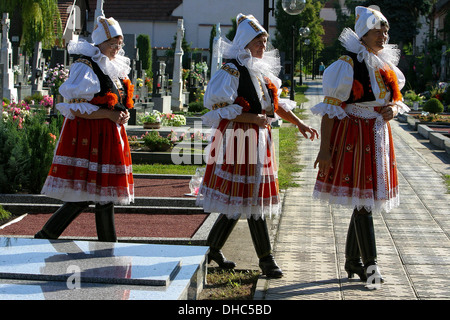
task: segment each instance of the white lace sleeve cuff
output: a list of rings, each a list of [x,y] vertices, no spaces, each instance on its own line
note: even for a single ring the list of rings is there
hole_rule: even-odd
[[[297,103],[296,102],[289,99],[280,98],[278,102],[278,106],[282,108],[286,111],[290,111],[294,109],[297,105]]]
[[[201,117],[204,124],[211,127],[216,128],[222,119],[227,119],[232,120],[234,119],[241,114],[242,114],[242,107],[236,104],[231,104],[233,105],[228,105],[224,107],[209,111]]]
[[[404,103],[400,101],[399,101],[395,103],[395,106],[394,106],[399,114],[402,114],[410,111],[410,108]]]
[[[97,111],[99,108],[99,106],[94,105],[87,102],[75,103],[67,103],[63,102],[65,103],[58,103],[56,106],[57,110],[65,117],[69,119],[74,119],[75,117],[72,113],[71,111],[78,111],[81,113],[91,114],[93,112]]]
[[[338,99],[334,99],[335,103],[332,102],[334,101],[329,101],[329,97],[325,97],[324,102],[322,102],[314,106],[310,109],[312,113],[318,115],[323,116],[326,114],[331,118],[335,118],[342,119],[346,117],[347,115],[343,108],[339,105],[342,103],[336,104]]]

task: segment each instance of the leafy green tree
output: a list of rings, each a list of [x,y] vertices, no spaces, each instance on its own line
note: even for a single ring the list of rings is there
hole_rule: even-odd
[[[306,0],[306,4],[304,10],[298,15],[290,15],[284,12],[280,1],[277,1],[275,13],[277,28],[275,35],[274,46],[281,51],[286,52],[286,59],[291,59],[292,43],[293,31],[294,33],[294,37],[295,57],[299,57],[300,43],[300,38],[298,32],[301,27],[308,27],[310,30],[310,34],[307,39],[310,39],[310,45],[304,49],[307,53],[313,47],[317,54],[324,48],[321,37],[324,33],[323,27],[321,24],[322,20],[319,15],[320,11],[323,6],[323,1]]]
[[[62,39],[62,25],[56,0],[2,0],[0,3],[0,12],[9,12],[11,17],[19,5],[20,5],[21,10],[18,11],[21,13],[22,25],[21,45],[25,50],[27,54],[32,54],[36,42],[41,41],[43,48],[48,49],[54,46],[57,41]]]
[[[144,34],[140,34],[136,39],[137,43],[137,47],[139,50],[139,58],[142,62],[142,69],[146,71],[147,75],[152,78],[152,53],[150,41],[150,37],[149,36]]]

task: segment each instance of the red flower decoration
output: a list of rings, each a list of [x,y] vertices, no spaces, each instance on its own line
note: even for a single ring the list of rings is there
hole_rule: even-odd
[[[380,74],[381,74],[386,85],[390,87],[392,94],[392,101],[394,102],[401,101],[402,97],[402,95],[399,89],[397,76],[396,75],[394,71],[389,68],[387,70],[385,69],[380,69]]]
[[[274,112],[277,112],[278,108],[278,90],[276,86],[271,82],[269,78],[265,77],[266,85],[268,89],[268,90],[272,91],[272,95],[274,107]]]
[[[123,81],[127,94],[127,98],[125,102],[125,107],[128,109],[132,109],[134,106],[134,102],[132,98],[133,97],[134,89],[134,85],[132,85],[130,80],[128,79],[124,79]]]
[[[97,96],[93,98],[90,102],[91,104],[98,105],[108,105],[106,106],[110,109],[113,109],[116,104],[118,103],[118,99],[117,95],[111,92],[107,92],[104,96]]]
[[[239,105],[244,108],[243,109],[242,111],[245,112],[249,112],[250,110],[250,105],[246,99],[240,96],[239,96],[235,99],[234,103]]]

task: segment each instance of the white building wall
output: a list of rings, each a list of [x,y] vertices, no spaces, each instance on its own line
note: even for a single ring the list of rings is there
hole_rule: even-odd
[[[225,36],[232,26],[231,19],[236,17],[238,13],[251,14],[263,25],[264,7],[264,1],[260,0],[183,0],[183,4],[178,7],[173,13],[174,16],[182,16],[184,19],[186,41],[190,43],[193,48],[209,48],[209,40],[211,29],[214,24],[220,23],[221,27],[222,36]],[[270,34],[274,34],[275,26],[275,19],[270,12],[269,18]]]

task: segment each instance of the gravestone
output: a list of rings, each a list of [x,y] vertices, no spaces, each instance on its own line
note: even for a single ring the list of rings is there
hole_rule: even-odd
[[[123,37],[124,46],[123,49],[125,52],[125,56],[129,58],[130,60],[130,64],[131,70],[129,75],[128,75],[132,83],[134,84],[136,83],[137,75],[137,71],[136,62],[139,58],[138,50],[136,46],[137,43],[135,34],[124,34]]]
[[[154,89],[154,93],[152,96],[152,100],[154,103],[153,109],[159,111],[163,113],[172,113],[171,102],[171,96],[167,96],[167,84],[166,79],[167,77],[165,71],[166,65],[163,61],[159,61],[158,65],[159,65],[155,78],[157,79],[156,84],[156,89]]]
[[[65,49],[60,49],[56,47],[53,47],[51,51],[51,56],[50,63],[49,67],[52,68],[56,67],[59,63],[59,65],[63,65],[65,66],[67,62],[67,50]]]
[[[216,25],[216,35],[213,42],[213,49],[211,61],[211,77],[212,77],[214,73],[222,67],[222,57],[221,53],[219,49],[220,39],[221,34],[220,23]]]
[[[10,24],[9,13],[3,13],[2,24],[2,39],[1,58],[0,62],[3,64],[3,93],[2,97],[8,98],[11,102],[13,100],[17,101],[17,91],[14,87],[14,77],[12,61],[12,47],[8,37],[9,35]]]
[[[26,61],[25,57],[23,54],[19,54],[18,57],[18,62],[17,67],[19,71],[19,73],[16,77],[16,83],[15,88],[17,89],[18,99],[22,100],[32,94],[32,90],[31,85],[28,85],[28,73]]]
[[[3,92],[3,65],[4,64],[0,63],[0,97],[4,97]]]
[[[103,16],[105,15],[103,9],[103,2],[105,1],[101,0],[97,0],[97,5],[96,5],[94,21],[97,21],[97,17],[99,16]]]
[[[172,94],[171,105],[173,111],[182,111],[184,102],[183,99],[184,96],[182,92],[183,88],[182,79],[182,58],[184,53],[182,47],[182,40],[184,36],[184,32],[183,19],[178,19],[177,37],[176,44],[174,59],[173,77],[172,88]]]
[[[44,71],[45,61],[42,55],[42,46],[41,42],[37,42],[34,50],[32,64],[32,76],[31,80],[32,92],[35,93],[42,93],[43,87]]]

